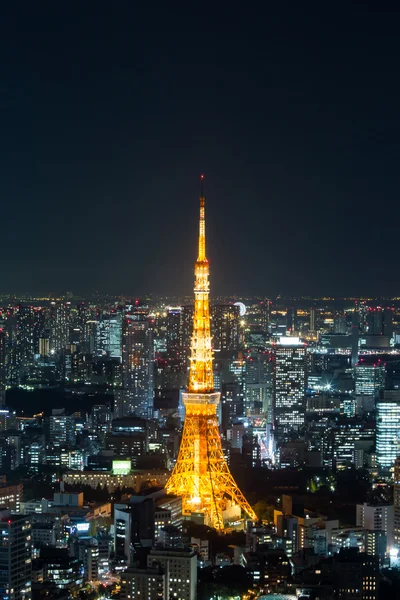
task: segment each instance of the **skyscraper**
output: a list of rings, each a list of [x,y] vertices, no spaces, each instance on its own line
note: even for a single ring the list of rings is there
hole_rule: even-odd
[[[246,358],[245,383],[244,414],[254,414],[267,413],[269,408],[268,397],[269,355],[265,352],[251,351]]]
[[[298,429],[304,425],[305,420],[306,398],[306,347],[304,343],[300,342],[298,338],[282,337],[273,345],[273,403],[274,421],[277,432],[283,434]]]
[[[393,493],[394,515],[394,544],[397,549],[400,550],[400,457],[397,457],[395,461],[394,468],[394,482]]]
[[[120,417],[135,413],[144,417],[151,417],[153,397],[153,340],[149,325],[146,311],[128,311],[124,316],[122,326],[122,389],[115,391],[115,402],[116,416]]]
[[[4,510],[0,512],[0,597],[5,600],[31,600],[32,596],[31,589],[31,574],[32,570],[31,559],[31,548],[30,535],[31,531],[29,517],[17,515],[12,515],[10,511]]]
[[[383,470],[389,470],[394,464],[396,459],[400,453],[400,447],[399,443],[400,437],[400,391],[396,390],[385,390],[381,392],[380,397],[376,404],[376,451],[378,467]]]
[[[240,327],[240,309],[238,305],[228,304],[216,304],[211,306],[211,330],[213,347],[215,351],[226,350],[235,350],[239,347]]]
[[[102,315],[97,325],[96,336],[96,353],[99,355],[104,354],[112,358],[121,358],[121,313],[115,312]]]
[[[379,361],[377,363],[371,364],[367,364],[363,362],[356,364],[354,368],[355,372],[355,393],[358,395],[376,395],[385,387],[385,365]]]
[[[200,202],[199,243],[198,257],[195,266],[195,297],[188,391],[182,395],[186,413],[182,439],[177,462],[166,486],[168,493],[182,497],[183,514],[203,513],[205,521],[219,530],[223,530],[226,521],[240,517],[241,508],[252,519],[256,518],[253,511],[238,488],[225,461],[221,443],[216,412],[221,395],[214,391],[213,358],[211,339],[209,305],[209,264],[206,257],[205,234],[205,205],[203,193],[201,193]]]
[[[181,317],[182,311],[181,307],[169,307],[167,314],[167,351],[169,356],[175,356],[180,353],[181,343]]]

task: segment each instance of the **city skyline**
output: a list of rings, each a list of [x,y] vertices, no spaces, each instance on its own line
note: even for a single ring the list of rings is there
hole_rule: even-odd
[[[400,9],[373,4],[273,3],[111,3],[100,0],[95,4],[27,3],[0,7],[0,129],[0,195],[2,199],[0,249],[0,598],[4,600],[126,600],[211,600],[296,598],[300,600],[383,600],[400,597],[400,287],[396,279],[398,258],[400,90],[398,79]]]
[[[3,235],[0,243],[3,259],[1,292],[87,291],[95,288],[105,293],[137,293],[190,294],[190,280],[180,274],[191,271],[190,258],[197,242],[192,235],[198,174],[205,172],[210,234],[210,256],[215,294],[273,295],[399,295],[394,275],[397,257],[395,224],[399,216],[397,167],[398,159],[397,9],[386,11],[366,5],[346,7],[345,15],[337,8],[292,6],[231,9],[170,11],[165,7],[151,13],[144,7],[111,8],[99,2],[95,14],[83,7],[78,17],[57,5],[46,11],[28,6],[20,15],[13,6],[3,7],[3,53],[7,58],[1,81],[2,149],[1,178]]]

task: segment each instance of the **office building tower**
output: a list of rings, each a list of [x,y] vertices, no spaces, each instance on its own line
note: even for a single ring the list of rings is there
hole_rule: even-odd
[[[214,351],[233,350],[231,351],[237,350],[239,345],[240,333],[240,308],[238,305],[230,304],[224,305],[216,304],[211,306],[211,330],[212,342]]]
[[[400,457],[397,457],[395,461],[394,468],[394,480],[393,493],[394,515],[394,544],[396,548],[400,551]]]
[[[256,414],[267,413],[269,408],[269,397],[268,393],[269,387],[268,383],[270,378],[270,366],[269,355],[265,352],[257,352],[253,351],[247,355],[245,365],[245,379],[244,402],[244,414]]]
[[[315,332],[316,330],[316,310],[313,306],[311,309],[310,307],[310,317],[309,328],[310,332]]]
[[[242,509],[250,519],[256,519],[255,514],[234,481],[224,457],[217,418],[217,409],[220,399],[220,394],[214,390],[213,359],[210,325],[209,300],[209,262],[206,257],[205,232],[205,201],[201,192],[198,257],[195,266],[195,297],[188,391],[183,394],[183,400],[185,407],[185,420],[181,444],[177,461],[166,487],[168,493],[182,497],[183,514],[189,516],[193,513],[202,513],[205,522],[222,532],[228,520],[240,518]]]
[[[167,325],[166,323],[167,330],[166,334],[167,342],[167,352],[169,357],[174,357],[180,354],[181,346],[181,323],[182,307],[169,307],[167,313]]]
[[[50,346],[50,351],[53,353],[57,353],[66,348],[69,343],[69,334],[71,322],[71,303],[68,302],[57,304],[53,302],[51,305],[50,318],[51,337]]]
[[[122,352],[122,317],[120,312],[114,312],[109,314],[103,314],[98,321],[96,331],[96,355],[106,355],[107,357],[120,359]]]
[[[116,558],[120,560],[125,561],[128,565],[132,564],[134,558],[135,550],[141,546],[151,547],[153,545],[155,536],[155,510],[154,499],[141,496],[131,496],[128,504],[114,504],[114,511],[115,549]]]
[[[93,405],[91,415],[91,427],[93,431],[100,433],[105,434],[110,431],[111,427],[112,413],[110,404],[99,404]]]
[[[298,338],[290,337],[282,337],[274,343],[272,355],[273,365],[273,410],[275,427],[280,433],[284,433],[298,429],[304,425],[306,405],[306,346]]]
[[[392,468],[396,459],[400,454],[399,436],[400,432],[400,391],[396,390],[385,390],[380,393],[380,396],[376,404],[376,458],[379,469],[388,470]]]
[[[37,311],[31,306],[19,306],[16,313],[16,342],[18,357],[18,364],[22,367],[32,366],[33,362],[35,350],[35,334],[35,319]]]
[[[0,512],[0,597],[5,600],[31,600],[32,596],[31,587],[31,576],[32,572],[31,557],[31,528],[30,521],[28,516],[13,515],[10,511],[4,510]]]
[[[75,435],[74,416],[67,414],[65,409],[53,409],[52,414],[48,419],[48,437],[51,447],[59,447],[63,445],[70,447],[74,446],[75,442]]]
[[[52,548],[41,548],[40,557],[37,562],[37,568],[43,571],[43,581],[52,589],[62,590],[71,595],[77,595],[78,591],[81,587],[83,583],[83,574],[82,563],[76,558],[69,555],[69,550],[62,548]]]
[[[385,365],[378,360],[378,362],[373,364],[367,364],[364,362],[360,362],[354,366],[355,378],[355,393],[358,395],[377,395],[385,386]]]
[[[94,319],[90,319],[85,322],[83,332],[82,353],[92,355],[96,352],[97,335],[97,331],[98,321]]]
[[[268,334],[269,331],[270,315],[271,302],[267,298],[261,302],[260,307],[260,323],[261,329],[264,334]]]
[[[369,307],[366,312],[366,332],[370,335],[383,335],[387,336],[391,338],[393,334],[393,311],[389,308],[374,307]]]
[[[5,329],[0,326],[0,407],[5,406],[5,397],[6,389],[5,391],[6,381],[6,338],[7,338]]]
[[[41,337],[39,339],[39,352],[40,358],[47,358],[50,354],[50,338],[48,333],[43,333]]]
[[[376,503],[376,504],[365,503],[356,505],[356,525],[362,527],[367,530],[384,532],[387,540],[387,551],[392,547],[393,541],[394,519],[394,508],[393,504]]]
[[[366,465],[367,457],[374,447],[375,435],[374,423],[366,423],[362,420],[356,418],[342,417],[337,422],[331,433],[333,443],[331,449],[333,456],[333,461],[332,465],[338,470],[351,468],[353,467],[361,469]]]
[[[261,448],[259,443],[258,436],[251,431],[247,431],[244,435],[242,439],[242,456],[245,463],[248,468],[257,468],[261,466]]]
[[[223,431],[226,431],[229,425],[239,417],[244,414],[244,409],[243,396],[238,382],[228,382],[222,383],[221,392],[221,426]]]
[[[97,539],[86,534],[85,536],[79,536],[75,544],[75,549],[74,556],[82,563],[85,581],[97,581],[99,577],[99,545]]]
[[[336,591],[335,598],[342,600],[375,600],[378,598],[379,584],[379,556],[370,556],[365,553],[359,553],[357,548],[351,548],[334,556],[331,564],[329,564],[329,570],[333,572],[336,583]]]
[[[146,312],[137,310],[125,314],[123,318],[122,331],[122,389],[116,392],[116,416],[123,416],[135,413],[139,416],[152,417],[153,395],[153,338]]]
[[[166,569],[162,567],[158,564],[154,562],[154,566],[145,568],[131,567],[124,571],[121,577],[121,590],[120,594],[121,600],[161,600],[168,597],[168,577],[166,573]]]
[[[196,600],[197,586],[197,555],[193,549],[160,547],[153,547],[148,556],[147,561],[148,567],[153,568],[161,567],[167,574],[168,588],[169,597],[178,600]]]
[[[358,362],[359,346],[360,322],[360,314],[358,308],[357,304],[352,314],[351,337],[351,364],[353,368]]]
[[[111,432],[107,434],[106,439],[107,449],[114,452],[114,456],[126,457],[130,458],[133,466],[137,466],[140,459],[144,458],[148,449],[148,444],[149,422],[138,417],[130,416],[127,417],[114,419],[112,422]]]
[[[335,334],[344,335],[347,333],[347,322],[346,313],[341,311],[340,312],[336,312],[334,319],[334,332]]]

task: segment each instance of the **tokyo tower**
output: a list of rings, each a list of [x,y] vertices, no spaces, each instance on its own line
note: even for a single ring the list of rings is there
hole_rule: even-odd
[[[186,413],[182,439],[176,464],[166,486],[167,493],[182,497],[183,514],[189,516],[193,513],[203,513],[205,523],[223,532],[225,522],[240,519],[242,510],[252,520],[256,520],[256,515],[239,489],[230,472],[223,453],[216,412],[221,395],[214,391],[213,363],[213,354],[211,341],[209,303],[209,263],[206,257],[205,230],[205,203],[203,193],[203,176],[201,176],[199,239],[198,257],[194,267],[195,278],[194,293],[195,299],[188,390],[182,395]]]

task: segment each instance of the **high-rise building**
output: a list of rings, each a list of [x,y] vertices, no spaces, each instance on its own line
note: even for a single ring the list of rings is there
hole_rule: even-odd
[[[359,346],[360,322],[360,314],[358,308],[358,303],[356,306],[352,314],[351,335],[351,364],[353,368],[358,362]]]
[[[397,457],[395,461],[394,468],[394,480],[393,493],[394,515],[394,544],[397,549],[400,550],[400,457]]]
[[[313,306],[311,309],[310,307],[310,317],[309,328],[310,332],[312,332],[316,331],[316,310]]]
[[[337,334],[343,335],[347,333],[347,322],[346,313],[341,311],[337,311],[335,315],[334,320],[334,333]]]
[[[369,307],[366,312],[366,330],[368,334],[373,335],[383,335],[387,336],[391,338],[393,334],[393,312],[390,308],[374,307]]]
[[[121,592],[120,594],[121,600],[126,600],[130,599],[135,600],[160,600],[168,597],[168,578],[167,574],[168,570],[155,562],[154,566],[145,568],[131,567],[124,571],[121,578]]]
[[[391,469],[400,453],[399,441],[400,429],[400,390],[385,390],[381,392],[380,397],[376,404],[376,456],[378,467],[385,470]]]
[[[20,366],[29,366],[33,364],[33,361],[35,349],[34,339],[35,321],[35,311],[33,306],[19,306],[16,315],[17,321],[16,325],[17,333],[17,348],[19,356],[19,362]]]
[[[333,572],[336,583],[336,592],[335,597],[341,600],[375,600],[378,598],[379,584],[379,556],[370,556],[364,553],[359,553],[357,548],[352,548],[346,551],[343,551],[335,555],[331,563],[327,564],[327,569]]]
[[[132,564],[135,548],[142,546],[151,547],[154,542],[155,532],[155,510],[154,499],[140,496],[131,496],[129,504],[115,504],[114,511],[115,551],[117,559],[124,561],[129,565]]]
[[[146,312],[138,310],[124,314],[122,329],[122,389],[116,391],[116,416],[120,417],[130,414],[136,413],[140,416],[148,417],[152,416],[153,392],[153,338]]]
[[[28,516],[16,515],[11,514],[11,511],[0,511],[0,597],[4,600],[31,600],[32,596],[31,587],[31,576],[32,572],[31,557],[31,545],[30,538],[31,528],[30,521]]]
[[[112,420],[112,431],[106,435],[106,444],[108,449],[113,451],[115,456],[126,457],[131,458],[132,466],[137,466],[138,462],[143,458],[148,450],[148,444],[149,422],[138,417],[130,416]]]
[[[285,433],[291,430],[298,429],[304,425],[306,405],[306,346],[297,338],[287,337],[282,337],[274,344],[272,356],[273,360],[273,409],[275,426],[278,432]]]
[[[212,342],[214,351],[233,350],[237,350],[239,345],[240,333],[240,308],[238,305],[230,304],[215,304],[211,306],[211,328]]]
[[[50,444],[54,447],[58,447],[62,445],[70,446],[74,446],[75,439],[74,420],[73,415],[68,415],[65,409],[52,409],[52,415],[48,418],[49,438]]]
[[[167,352],[169,356],[175,356],[180,353],[181,347],[181,321],[182,309],[179,305],[179,307],[169,307],[167,313]]]
[[[122,336],[122,330],[121,332],[122,322],[121,313],[117,312],[114,312],[109,314],[103,314],[97,324],[96,335],[96,353],[99,355],[106,355],[112,358],[121,358],[122,350],[121,344]]]
[[[209,301],[209,263],[206,257],[205,234],[205,200],[201,192],[200,206],[199,241],[198,256],[195,266],[195,296],[188,391],[182,395],[185,408],[185,420],[181,444],[177,461],[171,476],[166,485],[168,493],[182,497],[183,514],[189,516],[193,513],[201,513],[207,523],[219,530],[223,530],[226,522],[230,520],[240,518],[242,509],[252,520],[257,517],[238,488],[230,472],[223,453],[218,424],[217,409],[221,395],[214,390],[213,359],[210,324]]]
[[[367,530],[384,532],[387,540],[387,550],[392,547],[393,541],[394,517],[394,509],[393,504],[385,504],[379,503],[375,504],[365,503],[356,505],[356,524]]]
[[[375,440],[375,432],[374,423],[367,423],[363,420],[355,418],[343,417],[339,418],[335,426],[332,430],[333,443],[331,448],[333,461],[333,465],[339,470],[354,467],[358,469],[365,466],[367,454],[372,451]]]
[[[367,364],[364,362],[360,362],[354,366],[355,376],[355,393],[358,395],[377,395],[380,391],[384,389],[385,383],[385,365],[378,360],[377,363],[371,364]]]
[[[50,318],[51,335],[50,346],[50,351],[54,353],[58,353],[65,349],[69,342],[69,334],[71,322],[71,302],[63,302],[59,304],[52,303],[51,307]]]
[[[6,332],[4,328],[0,327],[0,407],[5,405],[5,395],[6,373]]]
[[[147,559],[149,568],[156,568],[159,566],[167,572],[168,589],[169,597],[179,600],[196,600],[197,584],[197,554],[193,549],[179,548],[171,548],[153,547]]]
[[[246,356],[245,381],[244,408],[245,414],[259,414],[268,412],[269,404],[269,397],[268,393],[269,389],[268,381],[269,377],[269,355],[265,352],[260,352],[252,351]]]

